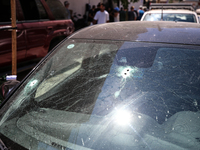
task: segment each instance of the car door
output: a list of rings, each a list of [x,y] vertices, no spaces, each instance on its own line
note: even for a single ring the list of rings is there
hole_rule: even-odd
[[[1,66],[0,73],[2,73],[4,69],[5,68],[9,66],[10,68],[12,64],[12,38],[11,31],[13,31],[9,28],[11,28],[11,10],[10,1],[8,0],[0,0],[0,68]],[[16,7],[17,31],[17,62],[20,62],[24,60],[26,55],[26,50],[25,33],[23,30],[23,26],[20,21],[17,20],[20,19],[20,7],[18,7],[19,5],[18,0],[16,0]]]
[[[26,59],[28,60],[32,60],[32,61],[36,59],[36,60],[41,58],[45,56],[46,55],[48,51],[46,47],[44,46],[47,38],[48,32],[51,32],[52,28],[47,26],[44,22],[48,20],[49,20],[48,16],[40,0],[18,0],[20,1],[24,16],[24,20],[22,24],[26,33],[27,48]]]

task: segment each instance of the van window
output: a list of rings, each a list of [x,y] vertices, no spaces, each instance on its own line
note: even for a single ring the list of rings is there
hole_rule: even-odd
[[[65,7],[64,6],[59,0],[46,0],[46,2],[54,16],[56,20],[66,19],[67,16]]]

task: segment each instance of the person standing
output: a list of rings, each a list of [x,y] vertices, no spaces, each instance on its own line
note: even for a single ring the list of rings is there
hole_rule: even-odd
[[[120,21],[119,17],[120,19],[119,9],[120,8],[116,7],[114,9],[114,22],[119,22]]]
[[[123,7],[121,7],[120,14],[120,21],[126,21],[126,12]]]
[[[91,22],[92,24],[95,14],[95,9],[96,9],[95,5],[93,5],[91,10],[89,10],[88,20],[88,24],[91,25],[92,25]]]
[[[109,14],[105,9],[105,4],[101,3],[100,6],[100,11],[98,11],[95,15],[94,19],[93,24],[101,24],[109,22]]]
[[[113,9],[109,7],[107,10],[107,11],[109,14],[109,20],[110,18],[109,22],[114,22],[114,13]]]
[[[69,5],[70,5],[68,1],[66,1],[65,0],[64,5],[66,9],[66,19],[71,19],[71,13],[69,9]]]
[[[142,6],[139,6],[138,15],[138,19],[139,21],[142,17],[144,13],[143,8],[142,10]]]
[[[131,21],[136,20],[137,19],[137,15],[134,10],[134,6],[131,6],[131,9],[128,13],[128,20]]]
[[[128,21],[128,10],[126,9],[123,10],[126,12],[126,16],[125,21]]]

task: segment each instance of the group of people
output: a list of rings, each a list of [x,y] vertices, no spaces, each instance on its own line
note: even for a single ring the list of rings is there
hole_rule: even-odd
[[[109,22],[129,21],[140,20],[145,11],[141,5],[138,10],[135,10],[133,5],[132,7],[131,5],[130,11],[126,11],[128,10],[126,9],[121,8],[121,10],[117,7],[116,7],[113,9],[109,8],[106,10],[105,4],[100,2],[97,6],[97,8],[94,4],[92,7],[89,11],[88,18],[88,25],[99,24],[101,24]],[[66,8],[66,12],[68,16],[67,20],[68,19],[71,19],[71,15],[72,17],[70,10],[68,9],[69,5],[69,2],[67,1],[65,1],[64,4]]]
[[[142,6],[140,6],[138,10],[135,10],[133,5],[132,7],[131,5],[131,10],[127,13],[126,11],[122,9],[121,13],[124,14],[128,14],[128,20],[126,16],[126,19],[124,16],[121,21],[124,20],[122,21],[130,20],[128,21],[135,20],[140,20],[142,17],[145,11],[145,9],[144,11]]]
[[[130,11],[128,11],[125,9],[121,8],[121,10],[117,7],[115,7],[114,9],[108,8],[106,11],[105,7],[105,4],[103,3],[99,3],[96,8],[94,4],[89,12],[88,19],[88,23],[91,24],[100,24],[110,22],[126,21],[130,21],[139,20],[141,19],[145,11],[141,5],[138,10],[135,10],[133,5],[132,7],[131,5]]]

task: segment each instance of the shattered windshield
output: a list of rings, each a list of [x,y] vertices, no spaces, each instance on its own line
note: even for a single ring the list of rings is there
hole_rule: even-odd
[[[199,83],[200,73],[200,52],[198,47],[165,44],[115,41],[88,40],[80,40],[67,40],[43,62],[10,98],[6,105],[1,109],[0,128],[0,136],[5,137],[27,149],[36,150],[107,150],[116,149],[120,150],[163,149],[177,150],[186,149],[199,149],[200,145],[200,113],[199,109],[200,95]]]

